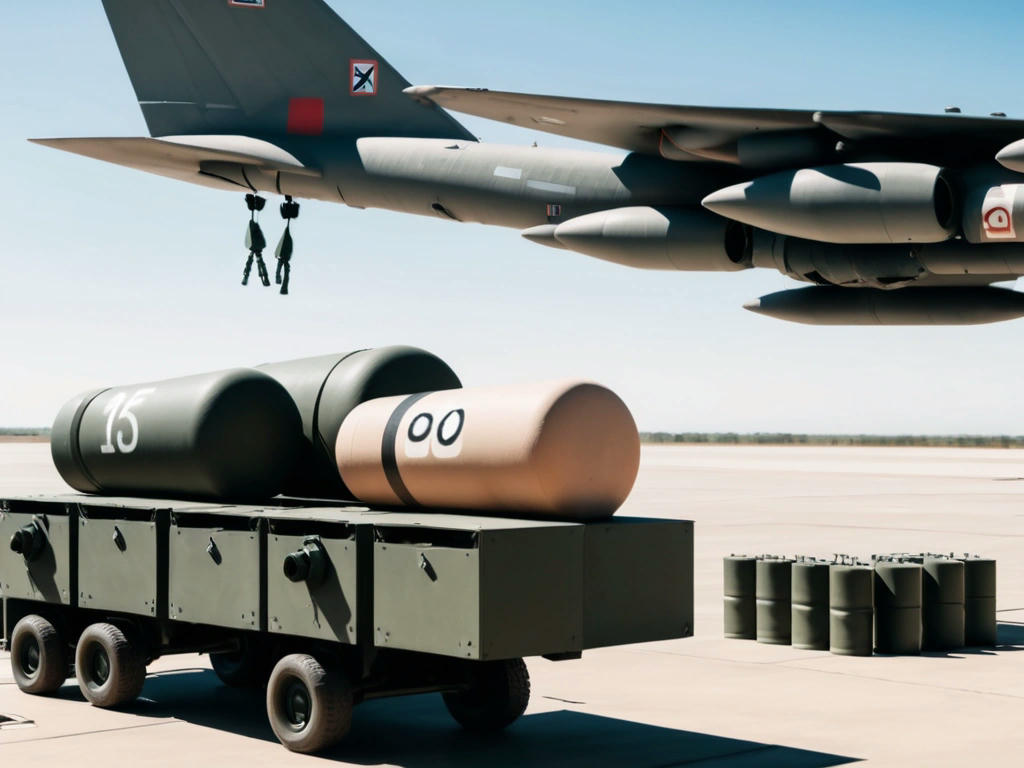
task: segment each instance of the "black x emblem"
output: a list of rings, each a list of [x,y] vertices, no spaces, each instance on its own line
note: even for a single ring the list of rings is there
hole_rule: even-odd
[[[375,67],[371,66],[364,72],[360,70],[358,66],[354,66],[354,75],[359,78],[353,85],[353,91],[360,91],[371,79],[375,71]]]

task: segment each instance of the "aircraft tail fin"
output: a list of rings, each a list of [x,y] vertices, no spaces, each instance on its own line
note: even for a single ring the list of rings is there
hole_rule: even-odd
[[[401,92],[410,84],[322,0],[103,0],[105,10],[152,136],[234,134],[270,139],[289,134],[301,136],[405,136],[474,140],[464,127],[439,107],[426,107]]]

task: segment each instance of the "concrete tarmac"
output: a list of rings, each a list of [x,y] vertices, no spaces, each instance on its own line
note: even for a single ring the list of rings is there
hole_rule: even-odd
[[[266,722],[262,693],[232,690],[219,685],[203,656],[167,657],[152,664],[141,701],[117,713],[87,706],[72,680],[53,699],[22,695],[12,682],[6,654],[0,654],[0,713],[32,722],[0,727],[0,764],[24,766],[301,765],[490,766],[829,766],[864,761],[873,766],[948,766],[1017,760],[1024,742],[1024,576],[1024,451],[976,449],[710,447],[646,446],[637,487],[620,514],[696,520],[696,636],[690,639],[587,652],[581,661],[555,663],[530,659],[534,695],[527,714],[505,734],[487,740],[466,735],[450,720],[437,695],[371,702],[358,708],[349,740],[321,758],[291,755],[278,745]],[[838,551],[862,556],[889,551],[972,552],[999,559],[999,647],[913,657],[843,657],[722,638],[722,556],[742,552],[830,556]],[[0,495],[66,491],[52,468],[46,444],[0,443]]]

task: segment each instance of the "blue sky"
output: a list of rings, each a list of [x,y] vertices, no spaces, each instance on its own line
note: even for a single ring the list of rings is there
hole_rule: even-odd
[[[641,272],[530,244],[515,231],[308,202],[297,224],[292,296],[238,283],[245,254],[241,244],[246,217],[240,196],[175,182],[27,144],[26,137],[147,135],[99,0],[59,0],[47,3],[6,3],[0,38],[0,68],[5,74],[3,118],[0,122],[3,332],[0,336],[0,425],[47,425],[63,401],[81,389],[389,343],[418,344],[444,357],[469,385],[570,376],[595,379],[622,394],[643,429],[843,432],[1024,433],[1024,413],[1016,407],[1024,376],[1024,321],[972,328],[834,328],[795,326],[741,310],[744,300],[794,285],[780,274],[762,270],[726,275]],[[931,3],[861,2],[716,3],[673,0],[627,3],[521,0],[515,3],[332,2],[332,6],[411,81],[666,103],[936,112],[953,103],[972,113],[1023,115],[1016,3]],[[463,120],[473,132],[490,142],[574,146],[571,141],[475,119]],[[275,242],[281,225],[267,216],[268,238]]]

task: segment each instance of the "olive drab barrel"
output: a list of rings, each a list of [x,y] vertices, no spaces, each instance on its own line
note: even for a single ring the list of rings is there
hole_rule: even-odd
[[[922,569],[920,564],[904,561],[896,556],[875,558],[874,570],[875,628],[875,649],[877,653],[888,654],[913,655],[920,653],[922,645]]]
[[[791,581],[793,560],[767,556],[759,559],[756,564],[756,640],[762,643],[788,645],[791,641]]]
[[[925,650],[950,650],[965,647],[965,565],[962,561],[940,556],[925,556],[923,560],[923,594],[922,617],[923,632],[922,645]]]
[[[347,415],[359,404],[372,399],[423,392],[453,389],[461,386],[459,379],[447,364],[429,352],[409,346],[392,346],[262,365],[257,368],[277,380],[292,397],[301,417],[303,438],[300,455],[285,485],[284,494],[309,498],[350,499],[354,497],[340,477],[335,459],[335,445],[340,428]]]
[[[832,563],[829,570],[830,602],[830,652],[839,655],[871,656],[873,649],[873,568],[860,563]]]
[[[250,369],[236,369],[143,384],[104,389],[82,394],[68,402],[60,411],[52,428],[51,453],[58,472],[74,489],[92,494],[155,495],[217,499],[263,499],[280,493],[298,455],[302,430],[298,410],[286,390],[269,375]]]
[[[724,609],[724,637],[732,639],[756,639],[756,558],[744,555],[731,555],[723,559]]]
[[[997,644],[996,586],[996,561],[965,554],[963,558],[965,570],[965,642],[967,646],[982,647],[991,647]]]
[[[798,559],[792,566],[791,601],[791,640],[793,647],[803,650],[829,650],[829,567],[828,563],[810,559]]]
[[[343,482],[356,498],[366,503],[396,506],[511,511],[519,514],[577,520],[601,519],[612,515],[629,494],[639,469],[640,445],[636,424],[626,405],[612,392],[595,384],[573,380],[526,385],[470,388],[372,400],[355,407],[342,424],[336,442],[337,467]]]

